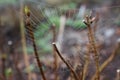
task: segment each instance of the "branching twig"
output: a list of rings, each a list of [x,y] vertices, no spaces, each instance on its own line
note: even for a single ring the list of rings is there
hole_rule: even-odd
[[[100,67],[99,71],[102,72],[105,68],[114,58],[117,53],[117,52],[120,48],[120,43],[117,44],[119,45],[117,45],[112,53],[108,59],[106,60],[105,61]],[[94,74],[91,80],[94,80],[95,78],[95,74]]]
[[[88,30],[88,34],[89,42],[93,50],[94,54],[94,59],[96,66],[96,76],[95,80],[99,80],[100,79],[99,66],[99,59],[98,52],[96,46],[94,37],[93,32],[91,26],[91,25],[95,19],[95,17],[91,18],[91,16],[86,16],[86,20],[84,22],[87,26]]]
[[[76,73],[73,69],[66,61],[62,56],[59,51],[55,43],[53,43],[53,45],[58,55],[61,59],[67,66],[70,70],[71,72],[74,76],[76,80],[80,80],[79,79]]]

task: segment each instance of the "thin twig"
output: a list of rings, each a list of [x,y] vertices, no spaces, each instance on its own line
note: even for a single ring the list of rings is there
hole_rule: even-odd
[[[57,47],[55,43],[53,43],[53,45],[58,55],[61,59],[67,66],[70,70],[71,72],[74,76],[76,80],[80,80],[79,79],[75,71],[74,70],[67,62],[62,56]]]
[[[37,47],[35,41],[33,30],[27,30],[30,32],[28,34],[30,35],[32,40],[34,51],[35,57],[40,71],[42,76],[43,80],[46,80],[46,78],[43,71],[41,62],[39,58],[38,52],[37,51]],[[32,28],[30,20],[30,11],[28,7],[26,5],[25,9],[25,13],[27,17],[26,22],[26,26],[30,27],[31,28]]]
[[[120,69],[117,69],[116,73],[117,71],[116,78],[115,80],[120,80]]]
[[[21,5],[20,10],[20,16],[19,20],[20,18],[19,22],[20,20],[20,24],[21,38],[22,48],[25,62],[25,65],[28,70],[28,80],[31,80],[31,71],[29,69],[29,58],[27,54],[26,41],[25,34],[24,30],[25,30],[23,17],[24,13],[23,15],[23,8],[24,4],[23,6],[23,0],[21,0],[21,4],[20,7]]]
[[[82,80],[85,80],[86,74],[88,70],[88,68],[90,57],[90,46],[89,44],[87,50],[88,48],[88,50],[85,56],[85,62],[83,70],[83,73]]]
[[[78,45],[77,44],[76,49],[77,54],[79,54],[77,57],[80,59],[77,61],[80,61],[80,63],[81,64],[77,65],[77,70],[76,70],[80,80],[82,80],[83,76],[83,73],[84,61],[82,58],[83,57],[80,53],[81,51],[81,47],[82,46]]]

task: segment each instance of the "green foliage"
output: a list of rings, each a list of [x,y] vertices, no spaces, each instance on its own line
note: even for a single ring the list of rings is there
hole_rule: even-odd
[[[59,9],[64,11],[72,9],[75,9],[76,8],[76,4],[74,3],[69,3],[71,4],[59,6]]]
[[[30,71],[34,71],[35,67],[35,65],[34,64],[30,64],[29,67],[24,69],[24,72],[27,73]]]
[[[43,23],[41,24],[37,27],[37,28],[35,32],[35,35],[36,43],[39,48],[38,52],[41,53],[50,53],[51,49],[52,51],[51,47],[50,43],[49,43],[52,37],[52,35],[50,31],[50,25],[47,24],[49,23]]]
[[[13,4],[17,2],[19,0],[0,0],[0,4],[8,3],[12,3]]]
[[[113,22],[118,26],[120,26],[120,20],[116,20],[116,21]]]
[[[50,29],[52,24],[55,24],[56,25],[56,29],[58,29],[60,25],[60,20],[61,14],[65,11],[66,13],[66,11],[71,9],[75,9],[76,5],[75,3],[71,3],[71,4],[59,6],[58,8],[45,8],[47,9],[42,11],[44,12],[42,12],[45,17],[46,15],[47,21],[41,22],[37,28],[34,34],[35,34],[36,43],[38,47],[38,52],[41,53],[51,53],[52,49],[51,43],[53,42],[51,42],[53,35],[52,37],[52,33]],[[69,18],[68,20],[67,18],[67,22],[66,25],[72,27],[76,29],[83,28],[85,28],[86,27],[84,23],[83,24],[82,20],[78,19]],[[73,17],[75,18],[76,17],[76,13]],[[29,50],[31,50],[30,48]]]
[[[83,28],[87,27],[86,26],[83,22],[82,20],[76,20],[68,19],[66,25],[70,26],[76,29]]]
[[[27,53],[32,54],[33,54],[34,50],[33,52],[33,47],[31,46],[27,46]]]
[[[51,44],[50,41],[52,37],[52,35],[53,34],[49,33],[44,37],[42,39],[42,37],[36,40],[37,45],[41,48],[40,49],[39,51],[38,49],[39,53],[50,53],[51,49],[52,51],[52,46],[49,44]]]
[[[13,73],[11,68],[7,68],[5,71],[5,75],[8,77]]]
[[[57,28],[58,26],[59,28],[60,22],[60,17],[58,16],[52,16],[48,18],[50,19],[49,20],[50,22],[55,24]]]

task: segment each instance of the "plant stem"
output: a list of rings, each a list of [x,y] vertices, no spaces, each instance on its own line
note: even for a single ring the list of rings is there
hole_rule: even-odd
[[[34,53],[38,66],[43,79],[44,80],[46,80],[46,78],[43,71],[41,62],[39,58],[38,52],[37,51],[37,47],[35,41],[33,30],[31,24],[30,20],[31,22],[30,17],[30,11],[27,7],[26,11],[27,9],[26,14],[27,17],[26,22],[26,26],[28,30],[28,33],[32,41],[33,45]]]
[[[94,80],[99,80],[100,76],[99,78],[99,58],[98,53],[96,47],[95,42],[92,31],[91,26],[88,26],[88,30],[89,30],[88,34],[89,36],[89,40],[91,44],[92,48],[93,46],[94,55],[95,53],[94,58],[96,66],[96,79]]]
[[[120,47],[120,43],[118,43],[118,44],[113,51],[109,58],[106,60],[104,62],[100,67],[99,71],[102,72],[107,65],[112,61],[117,53],[117,51],[118,51]],[[94,80],[96,75],[94,74],[91,80]]]
[[[28,80],[31,80],[31,73],[29,69],[29,61],[27,53],[26,43],[25,32],[24,33],[25,29],[24,25],[23,12],[23,0],[21,0],[20,9],[20,19],[19,17],[20,21],[20,25],[21,37],[22,48],[25,62],[25,65],[28,70]]]
[[[73,75],[74,75],[75,79],[75,80],[79,80],[79,79],[75,71],[74,70],[67,62],[63,57],[59,51],[55,43],[53,43],[53,45],[58,55],[61,59],[67,66],[70,70]]]
[[[41,60],[40,62],[39,56],[37,52],[37,48],[35,42],[33,34],[32,36],[33,36],[32,40],[33,44],[34,52],[37,63],[39,67],[39,69],[41,73],[43,80],[46,80],[42,67]]]
[[[58,57],[54,48],[54,47],[53,45],[53,50],[54,62],[55,75],[55,80],[58,80],[58,76],[57,72],[58,66]],[[56,27],[54,23],[52,26],[53,39],[53,42],[57,41],[56,40],[56,28],[54,27]]]
[[[97,50],[95,41],[93,32],[91,26],[92,22],[96,19],[94,18],[90,18],[90,16],[86,16],[86,21],[83,22],[87,25],[88,31],[88,36],[89,42],[94,53],[94,59],[96,67],[96,75],[95,80],[100,80],[99,66],[99,60],[98,51]]]
[[[85,80],[85,77],[88,70],[88,68],[90,57],[90,46],[89,44],[87,50],[88,48],[88,50],[85,56],[85,62],[83,70],[82,80]]]

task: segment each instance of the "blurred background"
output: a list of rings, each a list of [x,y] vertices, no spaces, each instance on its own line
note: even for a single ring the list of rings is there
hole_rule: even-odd
[[[54,52],[53,48],[52,43],[56,41],[58,48],[67,61],[71,64],[74,69],[79,72],[82,72],[82,66],[84,66],[85,62],[85,57],[87,49],[87,44],[89,43],[88,38],[87,31],[87,27],[83,22],[85,15],[87,15],[91,14],[92,17],[97,16],[95,15],[99,16],[99,20],[96,23],[98,24],[93,23],[92,27],[94,30],[94,24],[95,26],[95,33],[94,33],[96,41],[96,45],[99,53],[100,59],[100,65],[108,58],[109,58],[116,48],[116,46],[120,41],[120,1],[118,0],[0,0],[0,80],[41,80],[41,75],[35,59],[34,52],[31,39],[28,29],[25,27],[26,17],[24,13],[24,8],[26,5],[30,9],[31,17],[31,24],[33,31],[35,39],[35,42],[37,46],[37,52],[39,53],[40,57],[47,80],[55,80],[54,69]],[[108,65],[102,70],[100,75],[101,79],[99,80],[119,80],[120,78],[120,73],[116,72],[120,69],[120,52],[119,50],[115,53],[117,53],[112,59]],[[57,73],[59,77],[59,79],[57,80],[71,80],[70,76],[70,72],[64,63],[59,59],[58,60],[58,65]],[[89,67],[85,80],[90,80],[91,76],[95,73],[95,68],[92,54],[90,57],[90,62],[91,60]],[[77,69],[78,65],[80,69]],[[54,27],[51,25],[55,25]]]

